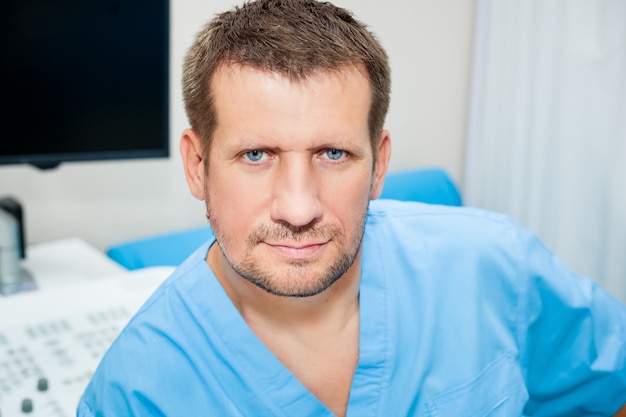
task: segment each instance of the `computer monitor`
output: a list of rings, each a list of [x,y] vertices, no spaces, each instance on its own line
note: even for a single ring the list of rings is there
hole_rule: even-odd
[[[93,0],[83,1],[61,0],[3,0],[0,6],[0,37],[3,48],[1,56],[2,92],[0,164],[31,164],[40,168],[50,168],[67,161],[86,161],[120,159],[168,157],[169,91],[169,5],[167,0]]]

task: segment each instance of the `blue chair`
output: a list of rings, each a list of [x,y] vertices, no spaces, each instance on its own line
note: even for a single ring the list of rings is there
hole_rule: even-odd
[[[197,248],[213,236],[212,230],[208,225],[200,227],[162,234],[120,243],[109,247],[106,252],[107,256],[129,270],[133,270],[146,267],[159,266],[177,266],[184,260]]]
[[[419,168],[417,169],[407,170],[388,173],[384,183],[383,190],[380,198],[401,200],[404,201],[415,201],[427,203],[454,206],[462,206],[462,198],[456,185],[446,171],[440,168]]]
[[[106,252],[109,257],[123,266],[130,270],[154,266],[174,266],[178,265],[199,246],[211,238],[213,233],[209,226],[195,228],[124,242],[111,246]],[[447,173],[439,168],[421,168],[417,169],[389,173],[385,181],[381,198],[402,200],[454,206],[462,206],[462,201],[458,189]]]

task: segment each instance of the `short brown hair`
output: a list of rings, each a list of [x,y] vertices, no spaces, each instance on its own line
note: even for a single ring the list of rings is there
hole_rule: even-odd
[[[373,151],[378,134],[382,129],[389,105],[390,87],[390,72],[387,54],[375,36],[347,10],[335,6],[330,3],[313,0],[257,0],[248,2],[227,12],[218,15],[204,26],[187,52],[183,67],[183,95],[186,113],[192,128],[202,138],[205,156],[217,123],[211,90],[211,82],[216,71],[220,66],[237,64],[275,72],[297,81],[319,71],[335,71],[351,66],[365,69],[370,81],[372,98],[368,122]]]

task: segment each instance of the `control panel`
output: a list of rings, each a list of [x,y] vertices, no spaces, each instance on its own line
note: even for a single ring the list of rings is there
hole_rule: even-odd
[[[132,316],[160,283],[172,270],[168,267],[134,271],[113,277],[104,278],[71,286],[64,289],[23,293],[0,298],[0,417],[74,417],[79,399],[103,355]]]

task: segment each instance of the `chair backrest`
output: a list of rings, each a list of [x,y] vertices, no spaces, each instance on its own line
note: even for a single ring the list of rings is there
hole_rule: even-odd
[[[213,234],[212,230],[208,225],[201,227],[157,235],[135,240],[123,242],[114,245],[108,248],[106,252],[107,256],[129,270],[155,266],[177,266],[183,261],[196,249],[211,238]]]
[[[123,266],[130,270],[146,267],[157,266],[174,266],[178,265],[197,248],[212,237],[213,232],[209,226],[196,228],[158,235],[141,239],[119,243],[110,247],[106,252],[109,257]],[[427,203],[460,206],[462,202],[456,186],[444,170],[437,168],[407,170],[389,173],[385,181],[381,198],[395,199],[409,201],[419,201]]]
[[[462,206],[462,199],[459,190],[451,178],[446,171],[440,168],[420,168],[415,169],[388,173],[384,183],[381,198],[402,200],[405,201],[416,201],[433,204],[437,204],[455,206]]]

